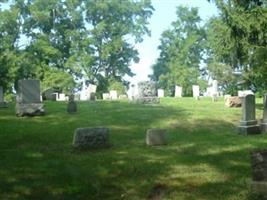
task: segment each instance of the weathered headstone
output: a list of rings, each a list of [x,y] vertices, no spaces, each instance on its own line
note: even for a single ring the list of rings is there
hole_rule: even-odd
[[[113,100],[117,100],[118,99],[118,95],[116,90],[111,90],[109,94],[110,94],[110,99]]]
[[[157,93],[159,98],[163,98],[164,96],[164,90],[162,89],[158,89]]]
[[[109,100],[110,98],[110,94],[108,93],[104,93],[102,94],[103,100]]]
[[[255,96],[253,95],[246,95],[245,97],[241,97],[242,107],[242,117],[240,123],[239,129],[239,133],[247,135],[248,134],[258,134],[260,133],[260,129],[256,119],[255,118]]]
[[[182,87],[178,86],[175,86],[175,97],[182,97]]]
[[[74,134],[73,141],[73,145],[75,148],[84,149],[90,149],[108,147],[109,145],[109,129],[107,128],[94,128],[89,127],[85,128],[80,128],[76,129]]]
[[[257,193],[263,196],[263,199],[267,199],[267,149],[264,149],[260,150],[255,150],[251,152],[251,159],[252,175],[252,179],[251,188],[253,192],[253,193]]]
[[[167,130],[165,129],[148,129],[146,135],[146,144],[149,145],[165,145],[167,143],[166,138],[166,134]]]
[[[77,105],[75,101],[74,100],[74,95],[70,95],[69,97],[69,101],[67,107],[67,112],[70,114],[78,112],[77,111]]]
[[[58,96],[57,101],[66,101],[66,95],[64,93],[60,93]]]
[[[260,123],[261,126],[261,129],[262,133],[267,133],[267,94],[265,94],[264,99],[264,106],[263,117],[261,121],[261,125]]]
[[[149,81],[143,81],[138,83],[138,98],[136,100],[137,103],[148,104],[155,104],[159,103],[159,98],[157,97],[157,93],[156,86],[155,82]]]
[[[96,93],[92,92],[91,91],[89,100],[91,101],[95,101],[96,99]]]
[[[225,102],[225,106],[230,107],[241,107],[242,102],[241,101],[241,97],[235,96],[228,96],[230,97],[226,98]]]
[[[0,86],[0,108],[5,108],[9,106],[7,104],[4,100],[4,95],[3,88],[4,87]]]
[[[16,112],[17,116],[33,116],[44,115],[44,107],[40,99],[40,84],[39,80],[19,80],[18,83],[18,93],[16,107]]]
[[[192,86],[193,92],[193,97],[198,100],[199,100],[200,93],[199,89],[199,85],[194,85]]]

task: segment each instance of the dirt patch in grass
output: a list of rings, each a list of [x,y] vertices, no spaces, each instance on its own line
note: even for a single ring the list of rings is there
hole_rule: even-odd
[[[148,195],[148,200],[161,200],[166,192],[167,188],[165,185],[160,184],[156,184],[151,190],[149,196]]]

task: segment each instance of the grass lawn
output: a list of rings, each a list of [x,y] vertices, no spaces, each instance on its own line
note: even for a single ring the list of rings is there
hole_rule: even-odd
[[[15,116],[14,104],[7,109],[0,109],[0,199],[33,200],[74,200],[78,199],[85,200],[168,200],[236,200],[255,199],[251,193],[249,184],[251,179],[250,157],[249,153],[251,149],[267,147],[267,135],[243,136],[237,134],[237,128],[241,115],[241,108],[225,108],[222,100],[212,103],[210,98],[197,101],[192,98],[175,99],[171,98],[164,98],[159,105],[139,105],[126,102],[78,102],[78,114],[70,115],[66,113],[66,102],[45,102],[47,115],[40,117],[29,118],[27,117],[19,118]],[[91,127],[103,126],[109,127],[112,147],[108,149],[81,152],[73,150],[71,146],[74,130],[79,127]],[[168,128],[168,145],[159,147],[149,147],[145,145],[145,136],[147,128]],[[262,106],[258,104],[257,109],[257,119],[261,119],[262,111]],[[257,103],[263,102],[259,98]]]

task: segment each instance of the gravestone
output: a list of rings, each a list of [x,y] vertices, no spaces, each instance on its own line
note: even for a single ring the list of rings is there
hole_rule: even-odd
[[[218,91],[218,81],[217,80],[213,80],[212,83],[212,101],[217,101],[218,99],[219,94]]]
[[[243,97],[250,94],[254,95],[253,91],[249,90],[244,90],[242,91],[238,91],[238,95],[239,97]]]
[[[16,106],[16,112],[17,116],[33,116],[44,115],[44,107],[40,99],[40,84],[39,80],[19,80],[18,83],[18,92]]]
[[[108,93],[104,93],[102,94],[103,100],[109,100],[110,98],[110,94]]]
[[[58,96],[57,101],[66,101],[66,95],[63,93],[59,93]]]
[[[128,99],[127,95],[123,94],[121,95],[119,95],[119,99],[121,100],[125,100]]]
[[[164,96],[164,90],[162,89],[158,89],[157,93],[159,98],[163,98]]]
[[[67,112],[70,114],[76,113],[77,111],[77,105],[75,101],[74,100],[74,95],[70,95],[69,97],[69,101],[67,107]]]
[[[267,149],[263,149],[261,150],[255,150],[251,152],[251,159],[252,175],[252,179],[251,188],[254,193],[257,193],[263,196],[263,199],[267,199]]]
[[[90,149],[108,147],[109,145],[109,130],[110,129],[101,127],[102,128],[94,128],[89,127],[85,128],[80,128],[76,129],[74,134],[73,141],[73,145],[75,148],[84,149]]]
[[[0,108],[5,108],[9,106],[7,104],[4,100],[4,95],[3,88],[4,87],[0,86]]]
[[[113,100],[117,100],[118,99],[118,95],[116,90],[111,90],[109,94],[110,94],[110,99]]]
[[[240,122],[239,131],[240,134],[246,134],[244,135],[251,134],[258,134],[260,133],[260,129],[256,119],[255,118],[255,96],[250,94],[243,97],[241,97],[242,107],[242,117]]]
[[[262,133],[267,133],[267,94],[265,94],[264,99],[264,106],[263,117],[261,121],[261,125],[260,123]]]
[[[165,129],[148,129],[146,135],[146,144],[149,145],[153,145],[151,146],[158,145],[163,145],[167,144],[166,138],[166,134],[167,130]]]
[[[182,87],[178,86],[175,86],[175,97],[182,97]]]
[[[199,90],[199,85],[194,85],[192,86],[193,92],[193,97],[198,100],[199,100],[200,93]]]
[[[95,101],[96,99],[96,93],[91,92],[90,95],[90,99],[88,100],[92,101]]]
[[[230,107],[241,107],[242,103],[241,101],[241,97],[235,96],[228,96],[228,98],[226,98],[225,102],[225,106]]]
[[[155,82],[149,81],[143,81],[138,83],[138,96],[136,100],[137,103],[148,104],[155,104],[159,103],[159,97],[158,99],[156,92],[157,94],[156,86]]]

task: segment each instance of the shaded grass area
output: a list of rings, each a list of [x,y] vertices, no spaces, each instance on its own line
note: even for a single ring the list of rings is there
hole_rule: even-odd
[[[114,200],[121,199],[153,199],[179,199],[183,200],[204,199],[212,200],[216,199],[256,199],[251,195],[249,184],[251,177],[249,151],[255,148],[263,148],[267,146],[267,135],[243,136],[237,134],[237,127],[240,117],[240,108],[228,108],[224,107],[223,101],[213,102],[209,99],[203,99],[197,102],[192,98],[184,98],[180,99],[164,98],[159,105],[141,105],[124,102],[106,102],[102,101],[92,102],[78,102],[78,114],[70,115],[66,113],[66,103],[58,102],[45,102],[47,114],[42,117],[26,118],[17,118],[14,113],[14,105],[0,111],[0,199],[60,199],[64,200],[83,199],[97,200],[108,199]],[[110,136],[112,147],[107,149],[81,152],[72,150],[71,146],[74,130],[79,127],[89,127],[91,126],[105,126],[111,129]],[[157,147],[146,147],[145,142],[145,134],[147,128],[168,128],[168,145]],[[257,113],[259,119],[261,115],[261,100],[258,100]]]

